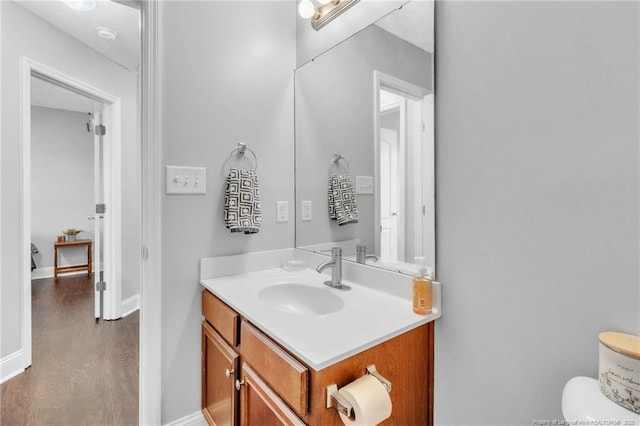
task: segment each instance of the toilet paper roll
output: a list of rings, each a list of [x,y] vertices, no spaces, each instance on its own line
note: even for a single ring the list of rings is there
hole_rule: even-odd
[[[392,409],[392,405],[390,397],[384,385],[372,375],[365,375],[340,389],[339,392],[353,407],[355,418],[356,419],[352,420],[340,412],[341,421],[346,425],[369,426],[374,426],[391,416]]]

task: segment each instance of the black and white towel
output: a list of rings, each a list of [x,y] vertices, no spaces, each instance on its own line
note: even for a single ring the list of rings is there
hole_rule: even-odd
[[[336,220],[339,226],[351,223],[358,223],[358,214],[355,196],[350,176],[347,174],[345,175],[331,175],[329,178],[328,205],[329,209],[329,215],[330,219]]]
[[[246,234],[250,234],[259,232],[261,221],[261,210],[258,179],[255,171],[251,170],[244,170],[232,168],[229,173],[226,180],[225,201],[225,208],[224,217],[226,226],[232,233],[243,232]]]

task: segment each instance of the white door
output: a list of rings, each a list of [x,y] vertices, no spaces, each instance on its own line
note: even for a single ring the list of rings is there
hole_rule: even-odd
[[[97,105],[94,111],[91,131],[94,131],[94,198],[95,202],[93,214],[89,218],[93,220],[94,230],[93,255],[94,287],[94,314],[95,318],[104,319],[104,295],[105,285],[103,261],[104,233],[105,200],[104,179],[104,145],[102,132],[99,130],[102,122],[102,105]]]
[[[397,171],[398,167],[399,135],[397,131],[384,128],[380,128],[380,215],[380,228],[381,258],[387,260],[398,260],[398,211],[400,207],[398,196],[400,192],[398,186]]]

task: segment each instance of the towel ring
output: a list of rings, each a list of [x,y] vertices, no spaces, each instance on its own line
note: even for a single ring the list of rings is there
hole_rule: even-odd
[[[244,155],[247,150],[253,156],[254,160],[254,165],[253,169],[250,170],[255,171],[256,171],[258,166],[258,160],[256,155],[254,151],[246,146],[246,144],[242,142],[238,142],[238,145],[233,149],[232,149],[230,153],[227,162],[228,160],[229,164],[233,156],[237,150],[240,155]]]
[[[349,164],[345,158],[342,155],[338,154],[333,154],[332,158],[329,165],[329,176],[332,176],[331,168],[335,163],[336,169],[339,165],[340,160],[341,161],[345,163],[345,165],[346,173],[349,174],[350,173],[350,169]]]

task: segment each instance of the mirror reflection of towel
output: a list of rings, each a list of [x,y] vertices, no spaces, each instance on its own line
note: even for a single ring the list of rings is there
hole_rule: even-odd
[[[35,270],[36,268],[36,264],[33,255],[39,253],[39,251],[37,247],[32,243],[31,244],[31,271]]]
[[[243,170],[232,168],[229,173],[226,179],[225,200],[225,208],[224,217],[226,226],[232,233],[243,232],[246,234],[250,234],[259,232],[261,221],[261,211],[258,181],[256,173],[252,170]]]
[[[349,174],[344,175],[331,175],[329,178],[328,205],[329,209],[329,215],[330,219],[337,220],[339,226],[351,223],[358,223],[358,214],[355,196],[352,183]]]

